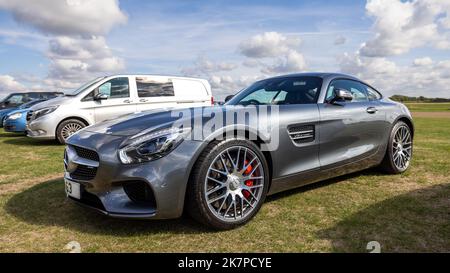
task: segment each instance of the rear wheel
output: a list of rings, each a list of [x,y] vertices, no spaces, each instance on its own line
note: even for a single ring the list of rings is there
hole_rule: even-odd
[[[208,146],[197,161],[189,186],[187,208],[192,217],[198,221],[216,229],[230,229],[245,224],[257,213],[265,199],[269,183],[268,166],[264,156],[256,145],[250,141],[233,139],[234,140],[216,141]]]
[[[56,133],[57,140],[62,144],[65,144],[66,140],[72,135],[78,131],[86,127],[86,124],[79,120],[75,119],[70,119],[62,122],[61,122],[57,128]]]
[[[413,148],[413,140],[411,130],[409,126],[405,123],[399,120],[394,126],[391,132],[385,156],[380,166],[384,171],[388,173],[395,174],[401,173],[407,170],[410,164],[412,158]]]

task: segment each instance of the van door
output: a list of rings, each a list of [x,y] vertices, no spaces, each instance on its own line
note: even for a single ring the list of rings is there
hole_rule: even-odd
[[[107,96],[107,100],[101,100],[95,101],[95,121],[99,122],[127,114],[130,114],[136,112],[136,100],[135,95],[131,90],[128,77],[118,77],[112,79],[105,82],[101,85],[95,90],[95,94],[103,94]]]
[[[211,95],[208,91],[207,88],[201,81],[192,79],[173,79],[173,83],[175,91],[175,95],[177,100],[177,104],[181,105],[184,104],[189,104],[188,106],[211,106]]]
[[[171,107],[176,107],[177,104],[175,96],[174,87],[173,83],[171,79],[167,77],[155,76],[137,76],[135,79],[138,100],[137,103],[137,111],[139,112],[153,109]]]

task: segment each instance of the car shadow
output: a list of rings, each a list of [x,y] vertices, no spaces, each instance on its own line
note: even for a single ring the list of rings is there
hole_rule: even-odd
[[[0,138],[4,138],[2,137],[9,138],[22,137],[26,135],[22,133],[13,133],[3,132],[1,133],[0,134]]]
[[[64,184],[62,179],[57,179],[44,182],[30,188],[11,197],[5,206],[6,211],[11,215],[23,221],[34,225],[59,226],[84,232],[94,234],[105,234],[128,237],[161,232],[190,234],[199,233],[212,232],[212,230],[208,229],[186,216],[178,219],[170,220],[128,220],[111,218],[86,208],[80,207],[73,202],[67,199],[64,193]]]
[[[14,137],[14,138],[3,141],[3,143],[11,145],[28,146],[59,146],[60,144],[55,140],[43,140],[30,138],[23,135],[18,135],[18,137]],[[10,137],[12,136],[7,136]]]
[[[135,236],[145,234],[162,232],[192,234],[210,232],[214,232],[214,230],[209,229],[191,219],[189,216],[185,215],[178,219],[170,220],[128,220],[111,218],[86,208],[81,207],[66,199],[64,192],[64,184],[62,178],[41,183],[15,195],[8,201],[5,207],[7,212],[11,215],[31,224],[46,225],[57,225],[85,232],[96,234],[107,234],[123,236]],[[303,192],[322,187],[348,179],[354,176],[366,174],[376,175],[377,171],[368,170],[354,174],[347,175],[284,192],[269,196],[265,202],[271,202],[289,195]]]
[[[318,232],[317,237],[330,241],[334,252],[370,252],[379,246],[380,252],[450,252],[450,182],[408,192],[385,200],[372,205],[351,215],[329,228],[324,229]]]

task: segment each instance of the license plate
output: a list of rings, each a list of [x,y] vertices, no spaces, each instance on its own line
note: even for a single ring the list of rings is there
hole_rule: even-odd
[[[74,198],[79,199],[81,198],[81,191],[80,184],[78,183],[67,180],[65,180],[65,190],[67,195]]]

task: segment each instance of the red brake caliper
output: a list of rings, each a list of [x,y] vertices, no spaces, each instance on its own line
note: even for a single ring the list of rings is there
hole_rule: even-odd
[[[245,190],[243,190],[243,194],[246,199],[250,199],[251,194],[250,193],[249,191]],[[246,175],[250,174],[253,169],[253,167],[251,166],[247,166],[249,167],[245,170],[244,175]],[[245,182],[246,186],[253,186],[253,180],[248,180],[246,181]],[[248,163],[248,161],[246,159],[244,162],[244,165],[247,165]]]

